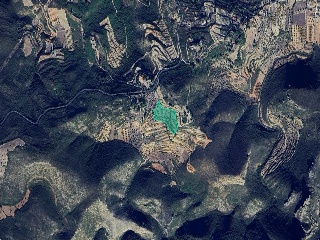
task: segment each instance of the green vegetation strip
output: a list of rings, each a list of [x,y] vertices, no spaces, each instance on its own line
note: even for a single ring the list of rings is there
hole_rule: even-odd
[[[153,118],[154,120],[162,122],[166,124],[166,126],[171,133],[176,134],[176,133],[178,130],[178,126],[177,115],[175,110],[163,107],[160,101],[158,101],[153,111]]]

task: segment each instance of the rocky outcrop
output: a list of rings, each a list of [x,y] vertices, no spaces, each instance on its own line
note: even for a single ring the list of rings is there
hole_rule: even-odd
[[[320,187],[319,183],[320,169],[320,156],[318,156],[314,163],[312,168],[309,173],[309,177],[308,186],[311,193],[309,197],[305,201],[303,205],[296,211],[295,215],[303,225],[302,225],[306,235],[305,239],[314,239],[318,237],[317,235],[320,225]]]
[[[303,128],[303,124],[301,120],[295,117],[291,119],[284,117],[278,117],[270,113],[269,114],[269,119],[272,119],[273,123],[277,124],[282,130],[282,135],[274,147],[268,159],[261,172],[261,175],[264,177],[269,174],[275,171],[278,167],[286,162],[290,161],[295,151],[296,146],[300,137],[299,131]]]

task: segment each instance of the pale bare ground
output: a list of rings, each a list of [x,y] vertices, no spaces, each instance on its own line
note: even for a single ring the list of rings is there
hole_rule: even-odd
[[[7,167],[8,161],[8,157],[7,153],[10,151],[14,151],[14,149],[18,146],[24,146],[25,142],[22,139],[18,138],[3,144],[0,147],[0,182],[4,176],[6,167]]]
[[[66,12],[64,9],[50,8],[48,8],[48,12],[49,18],[51,24],[55,29],[55,35],[59,25],[62,26],[65,32],[64,33],[65,38],[64,47],[71,50],[73,49],[73,42],[71,29],[69,23],[67,19]]]
[[[107,37],[110,48],[110,50],[111,51],[107,52],[107,60],[109,65],[113,68],[117,68],[121,66],[121,62],[123,58],[126,51],[126,50],[124,45],[119,43],[116,38],[114,34],[114,31],[111,24],[109,17],[106,18],[100,22],[100,26],[104,26],[104,27],[107,31]]]
[[[32,7],[34,4],[33,5],[32,0],[22,0],[24,6],[27,7]]]
[[[24,38],[23,46],[22,50],[24,54],[25,57],[27,57],[31,55],[33,48],[31,41],[29,36],[26,35]]]
[[[0,208],[0,221],[8,217],[14,217],[17,210],[21,209],[28,201],[30,195],[30,191],[31,190],[27,189],[25,195],[23,199],[15,205],[2,205]]]

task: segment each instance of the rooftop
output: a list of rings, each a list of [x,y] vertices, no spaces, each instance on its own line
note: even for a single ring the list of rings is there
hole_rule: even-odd
[[[304,27],[306,25],[306,21],[305,14],[304,12],[302,13],[294,14],[293,17],[293,24],[296,25]]]

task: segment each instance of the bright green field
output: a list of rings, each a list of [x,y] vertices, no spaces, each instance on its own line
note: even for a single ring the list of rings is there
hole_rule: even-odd
[[[153,111],[153,116],[154,120],[159,121],[165,123],[169,131],[175,135],[178,130],[178,128],[177,115],[175,110],[163,107],[160,101],[158,101],[154,110]]]

